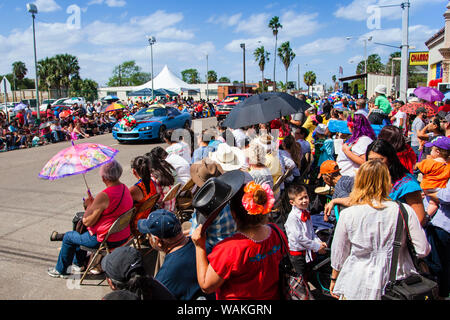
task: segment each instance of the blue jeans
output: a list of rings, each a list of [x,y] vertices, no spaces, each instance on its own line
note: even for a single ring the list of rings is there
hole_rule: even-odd
[[[431,246],[431,252],[425,259],[432,273],[437,277],[437,281],[439,285],[439,295],[442,297],[448,297],[450,293],[450,234],[441,228],[429,224],[426,228],[427,239]]]
[[[101,245],[97,240],[97,235],[90,235],[88,231],[82,234],[75,231],[71,231],[66,233],[65,233],[62,244],[57,263],[55,268],[59,273],[63,274],[67,274],[67,268],[73,264],[80,267],[83,266],[86,259],[87,253],[86,251],[80,249],[80,246],[83,246],[91,248],[97,248]],[[109,247],[117,247],[126,242],[127,238],[123,240],[118,242],[108,242]]]
[[[411,147],[416,155],[417,160],[418,159],[420,155],[419,146],[411,146]]]

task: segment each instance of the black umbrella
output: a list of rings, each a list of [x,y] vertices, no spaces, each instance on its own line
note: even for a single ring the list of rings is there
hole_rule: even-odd
[[[264,93],[252,96],[235,106],[228,115],[223,124],[226,127],[234,129],[240,128],[261,123],[267,123],[275,119],[305,111],[311,107],[308,103],[298,99],[289,94],[280,92],[275,92],[271,93]]]

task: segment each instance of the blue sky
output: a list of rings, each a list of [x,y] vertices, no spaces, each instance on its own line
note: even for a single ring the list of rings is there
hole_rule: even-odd
[[[261,80],[261,74],[253,56],[254,49],[262,44],[271,54],[265,72],[266,77],[273,78],[274,37],[267,26],[271,17],[279,15],[283,28],[279,33],[279,43],[288,40],[297,56],[289,69],[289,81],[297,81],[299,64],[301,80],[305,71],[313,70],[318,76],[318,81],[330,85],[332,74],[338,74],[339,66],[343,67],[345,76],[354,74],[357,63],[364,58],[364,37],[373,36],[373,41],[393,45],[401,45],[401,7],[368,11],[369,6],[399,4],[403,0],[330,0],[312,1],[230,0],[223,2],[197,0],[176,1],[172,0],[35,0],[39,10],[36,21],[38,59],[61,53],[68,53],[79,57],[82,78],[91,78],[103,86],[108,80],[115,66],[126,60],[135,60],[145,71],[150,72],[150,50],[145,35],[153,35],[158,39],[154,47],[154,70],[157,75],[166,64],[178,76],[183,69],[197,68],[203,80],[206,73],[206,53],[209,58],[209,69],[217,72],[219,77],[223,76],[242,81],[243,77],[241,43],[246,43],[246,71],[247,83]],[[34,77],[31,17],[26,10],[26,3],[34,1],[0,0],[0,75],[11,71],[11,64],[15,61],[24,61],[29,69],[29,77]],[[444,26],[444,14],[448,0],[411,0],[410,23],[410,44],[416,47],[415,51],[426,49],[424,42]],[[379,53],[385,63],[393,49],[368,42],[368,54]],[[277,81],[285,79],[285,70],[278,58],[276,77]],[[354,38],[346,40],[349,35]]]

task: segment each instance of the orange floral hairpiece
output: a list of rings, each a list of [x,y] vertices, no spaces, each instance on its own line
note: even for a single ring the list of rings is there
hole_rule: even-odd
[[[250,215],[264,215],[270,213],[273,207],[275,202],[275,198],[272,190],[268,184],[264,183],[261,185],[257,184],[253,181],[247,184],[244,188],[245,193],[242,199],[242,203],[244,207]],[[267,198],[265,205],[259,204],[255,201],[255,193],[260,190],[264,191]]]

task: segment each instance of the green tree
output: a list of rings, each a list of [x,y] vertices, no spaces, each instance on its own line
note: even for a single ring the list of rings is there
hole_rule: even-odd
[[[396,76],[400,75],[401,69],[401,65],[400,61],[393,61],[393,58],[400,58],[401,56],[401,52],[398,51],[391,54],[390,53],[389,59],[386,65],[386,73],[387,75],[391,75],[392,73],[392,67],[394,64],[394,76]]]
[[[181,72],[182,78],[183,81],[188,83],[191,84],[196,84],[200,82],[200,78],[197,69],[186,69]]]
[[[377,54],[373,54],[369,56],[368,55],[367,64],[367,73],[383,73],[385,69],[385,65],[381,62],[381,57]],[[363,74],[365,70],[365,61],[363,60],[357,65],[356,74]]]
[[[335,83],[337,79],[336,75],[333,75],[332,78],[333,83]]]
[[[80,69],[78,59],[77,57],[67,54],[59,54],[54,57],[56,65],[57,73],[59,76],[59,82],[60,88],[65,88],[68,92],[70,83],[73,78],[79,78],[79,73]]]
[[[275,84],[275,86],[274,90],[276,91],[276,84],[275,80],[276,68],[277,45],[279,29],[282,29],[283,27],[281,24],[278,16],[274,16],[270,21],[268,25],[268,26],[272,31],[274,38],[275,36],[275,41],[274,60],[274,67],[273,80]]]
[[[208,76],[208,82],[211,83],[216,83],[218,78],[217,73],[215,71],[211,70],[209,70],[208,73],[207,78]]]
[[[12,64],[13,83],[12,81],[13,87],[14,91],[15,90],[17,89],[17,85],[20,85],[25,77],[28,71],[24,62],[18,61],[17,61]]]
[[[39,87],[43,90],[47,90],[50,98],[50,91],[52,88],[56,88],[59,90],[60,87],[59,74],[57,70],[57,65],[55,59],[46,57],[46,58],[39,61],[37,65],[39,81]]]
[[[265,66],[268,61],[269,61],[269,57],[270,53],[265,50],[264,46],[262,46],[256,49],[255,48],[254,54],[255,60],[258,64],[259,67],[262,74],[261,92],[264,92],[265,83],[264,74]]]
[[[111,87],[122,86],[138,86],[143,84],[151,80],[151,73],[142,72],[141,66],[138,66],[134,60],[131,61],[126,61],[121,64],[113,69],[113,73],[112,77],[108,81],[107,85]]]
[[[316,74],[312,71],[309,71],[304,74],[304,82],[308,87],[308,95],[310,91],[310,87],[314,85],[316,82],[317,78]]]
[[[229,78],[227,77],[222,77],[217,81],[220,83],[229,83],[231,82]]]
[[[74,96],[83,97],[87,100],[86,101],[92,102],[98,98],[98,83],[90,79],[84,79],[84,80],[78,77],[79,78],[74,78],[71,82],[69,92],[70,96]]]
[[[278,55],[280,58],[282,62],[285,67],[286,73],[286,79],[285,83],[288,83],[288,70],[292,62],[296,56],[296,54],[295,54],[290,46],[290,42],[289,41],[282,43],[282,44],[278,50]]]

